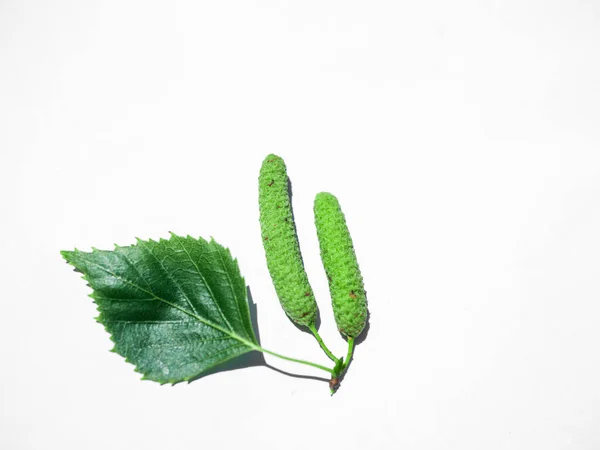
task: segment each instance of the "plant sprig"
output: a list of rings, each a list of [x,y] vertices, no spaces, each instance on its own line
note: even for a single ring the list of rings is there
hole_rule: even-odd
[[[113,349],[136,367],[143,377],[163,384],[194,380],[225,362],[249,352],[256,351],[325,371],[331,376],[330,385],[331,393],[335,391],[352,358],[355,340],[366,324],[366,299],[358,266],[343,214],[335,197],[321,193],[315,200],[315,219],[324,267],[328,278],[336,321],[340,332],[347,337],[348,349],[345,359],[334,355],[321,338],[315,324],[318,308],[303,265],[292,212],[285,164],[279,156],[269,154],[263,163],[259,179],[259,199],[261,228],[267,263],[280,303],[290,319],[310,331],[323,351],[333,363],[333,367],[283,355],[264,348],[258,341],[251,320],[245,281],[230,251],[213,240],[179,236],[171,232],[171,239],[140,240],[134,245],[122,247],[116,245],[114,250],[62,251],[62,255],[83,277],[92,289],[91,295],[100,313],[97,319],[110,334],[115,345]]]

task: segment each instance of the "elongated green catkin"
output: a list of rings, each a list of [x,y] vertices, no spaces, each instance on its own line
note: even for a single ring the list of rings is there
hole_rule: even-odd
[[[329,193],[321,192],[315,198],[314,206],[315,222],[320,246],[322,262],[328,279],[334,314],[339,331],[344,335],[350,338],[356,338],[365,327],[367,318],[367,305],[362,276],[358,265],[350,234],[346,224],[345,217],[335,196]]]
[[[260,172],[259,181],[259,202],[262,237],[268,268],[280,302],[287,315],[296,323],[307,326],[314,324],[317,312],[317,307],[313,292],[304,269],[292,214],[288,185],[288,180],[285,163],[281,157],[271,154],[264,159]]]

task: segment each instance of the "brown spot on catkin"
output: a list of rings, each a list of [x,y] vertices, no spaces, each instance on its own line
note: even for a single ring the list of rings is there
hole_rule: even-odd
[[[332,280],[331,276],[327,276],[329,283],[333,282],[332,281]]]
[[[351,292],[350,290],[350,294],[349,294],[352,299],[356,299],[357,297],[357,296],[354,291],[353,289]]]
[[[305,292],[304,296],[305,294],[305,298],[306,297],[310,296],[310,292]]]
[[[266,237],[265,235],[264,240],[267,241],[268,239],[267,235]]]
[[[274,180],[270,180],[272,181],[267,185],[270,187],[274,184]]]

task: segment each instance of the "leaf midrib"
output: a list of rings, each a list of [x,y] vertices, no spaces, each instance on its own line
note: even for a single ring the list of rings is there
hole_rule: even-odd
[[[162,298],[138,285],[138,284],[120,276],[97,263],[92,261],[87,262],[97,267],[101,270],[110,275],[149,295],[155,299],[164,303],[197,320],[202,323],[215,329],[225,334],[238,341],[255,350],[258,348],[255,344],[230,331],[183,308],[167,300]]]
[[[174,284],[176,288],[182,295],[185,299],[187,303],[195,314],[197,314],[197,311],[186,293],[181,286],[173,277],[167,270],[164,265],[152,251],[141,239],[137,242],[141,249],[145,250],[148,254],[152,256],[156,262],[157,262],[167,278]],[[208,291],[212,296],[212,292]]]
[[[215,300],[215,296],[210,286],[206,280],[205,276],[203,275],[195,261],[192,258],[187,249],[180,240],[181,238],[173,233],[171,234],[183,250],[191,263],[193,264],[205,287],[208,291],[211,299],[213,303],[216,307],[222,319],[226,323],[230,330],[233,330],[233,328],[227,319],[224,315],[223,312],[218,304]],[[186,295],[186,299],[196,314],[197,312]],[[159,262],[165,273],[167,272],[163,264]],[[158,262],[158,258],[149,250],[148,250],[155,258]],[[237,304],[237,299],[234,294],[234,298]],[[175,282],[172,277],[169,278]],[[183,290],[180,288],[181,292]]]

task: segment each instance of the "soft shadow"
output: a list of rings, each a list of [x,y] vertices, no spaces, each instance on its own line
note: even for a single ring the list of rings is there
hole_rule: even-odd
[[[258,315],[257,308],[257,304],[254,302],[251,290],[249,286],[246,286],[247,292],[248,305],[250,314],[251,324],[257,340],[258,344],[261,345],[260,330],[259,332],[258,321],[257,317]]]
[[[288,176],[288,183],[287,187],[290,204],[290,208],[292,217],[292,221],[294,225],[294,232],[296,240],[299,244],[299,240],[296,227],[296,222],[294,213],[293,202],[293,193],[292,184],[290,179]],[[299,330],[310,334],[310,330],[305,326],[299,325],[292,320],[288,318],[291,323]],[[315,327],[319,331],[321,323],[320,312],[317,307],[317,312],[315,320]],[[304,263],[301,250],[299,245],[300,260],[304,269]]]
[[[295,323],[287,314],[285,315],[292,325],[293,325],[299,330],[302,332],[308,333],[308,334],[312,335],[308,327]],[[318,332],[321,323],[320,314],[319,310],[317,308],[317,313],[315,319],[315,326]]]
[[[218,373],[251,367],[263,366],[287,376],[297,378],[328,382],[329,379],[321,377],[296,374],[282,370],[270,365],[265,361],[263,353],[257,351],[253,351],[237,357],[229,361],[223,363],[203,373],[190,381],[195,381]],[[257,306],[253,299],[251,291],[249,286],[247,286],[247,296],[251,322],[257,340],[260,346],[261,344],[258,322],[258,315]]]
[[[287,376],[295,378],[304,379],[314,380],[316,381],[329,382],[329,379],[327,378],[315,376],[304,375],[296,374],[289,372],[283,370],[270,365],[266,363],[265,366],[270,369]]]
[[[267,365],[263,353],[256,351],[253,351],[234,358],[215,367],[203,373],[191,381],[194,381],[218,373],[251,367],[263,366]],[[256,338],[259,344],[261,344],[257,318],[257,306],[253,299],[249,286],[247,286],[247,296],[251,322]]]
[[[370,329],[370,312],[367,308],[367,317],[366,324],[363,330],[360,334],[360,335],[355,338],[355,346],[360,345],[366,339]],[[368,306],[368,302],[367,300],[367,304]]]
[[[342,382],[347,374],[352,364],[354,358],[358,349],[357,348],[366,338],[370,329],[370,312],[367,308],[367,318],[365,326],[363,330],[360,335],[355,338],[355,343],[354,350],[349,362],[346,362],[346,370],[339,376],[337,380],[337,384],[333,388],[336,393],[342,386]],[[343,336],[340,332],[340,336],[345,340],[348,340]]]

